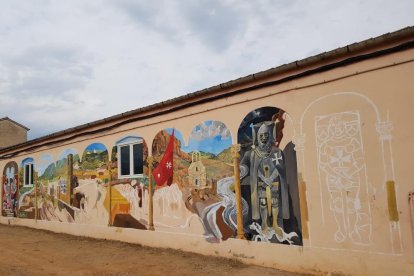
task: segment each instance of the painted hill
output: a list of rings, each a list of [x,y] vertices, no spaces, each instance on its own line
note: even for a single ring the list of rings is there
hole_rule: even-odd
[[[55,180],[60,176],[65,176],[67,172],[67,158],[63,158],[63,159],[56,161],[56,162],[49,165],[44,172],[43,175],[39,176],[39,180],[48,180],[50,181]],[[74,164],[79,162],[79,154],[74,154],[73,157]]]
[[[231,147],[229,147],[221,152],[217,155],[217,159],[225,163],[232,164],[233,162],[233,161],[231,153]]]
[[[208,152],[200,151],[202,164],[206,167],[207,177],[208,181],[212,181],[215,182],[224,177],[232,176],[233,172],[232,161],[230,149],[229,147],[217,155]],[[188,169],[191,163],[191,156],[192,152],[188,153],[181,150],[181,142],[175,137],[174,146],[174,177],[173,182],[177,183],[181,190],[189,186],[188,179]],[[153,153],[156,164],[160,161],[164,154],[171,136],[167,131],[163,130],[157,136],[153,144]]]
[[[108,153],[105,149],[105,151],[99,152],[92,152],[83,155],[83,159],[79,167],[83,170],[95,170],[100,167],[107,162],[108,158]]]
[[[201,151],[199,151],[201,158],[201,160],[208,159],[217,159],[217,156],[212,153]],[[191,162],[191,157],[194,152],[194,151],[190,152],[187,154],[190,156],[190,160]]]
[[[159,132],[154,140],[152,147],[152,152],[154,157],[156,161],[160,160],[164,154],[171,137],[171,135],[165,130],[161,130],[163,131]],[[181,159],[185,160],[187,162],[191,162],[191,155],[181,150],[181,141],[175,137],[174,140],[174,155]]]

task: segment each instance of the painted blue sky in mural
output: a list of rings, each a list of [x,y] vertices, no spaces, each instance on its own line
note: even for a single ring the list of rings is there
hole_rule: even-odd
[[[200,151],[205,152],[212,153],[216,155],[223,151],[231,146],[232,142],[231,135],[229,130],[222,122],[216,121],[208,120],[194,127],[190,135],[189,142],[186,146],[180,132],[175,129],[175,134],[176,138],[180,140],[182,144],[181,149],[185,152]],[[172,133],[172,129],[166,129],[170,135]]]
[[[182,146],[185,145],[184,139],[180,131],[176,129],[174,129],[174,133],[175,137],[176,138],[180,141]],[[166,130],[168,134],[172,135],[173,128],[167,128]]]
[[[231,146],[231,139],[227,139],[223,140],[222,139],[218,134],[217,136],[204,139],[205,140],[198,141],[191,139],[190,138],[189,144],[187,147],[183,147],[182,150],[186,152],[191,152],[195,150],[201,151],[204,152],[212,153],[216,155],[223,151]]]
[[[77,153],[74,149],[65,149],[60,155],[59,160],[61,160],[65,158],[70,154],[73,154],[74,156],[78,154]]]
[[[102,152],[107,150],[105,146],[106,145],[104,145],[100,143],[92,143],[94,144],[90,144],[85,150],[85,151],[90,152]]]
[[[23,166],[28,163],[34,163],[34,159],[32,158],[27,158],[22,161],[22,166]]]
[[[44,172],[47,168],[48,166],[54,162],[52,156],[48,154],[45,154],[40,157],[38,162],[37,163],[37,169],[39,176],[42,176]]]

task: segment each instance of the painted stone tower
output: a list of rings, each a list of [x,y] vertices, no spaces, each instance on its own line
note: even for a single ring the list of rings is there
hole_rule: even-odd
[[[198,189],[198,190],[207,188],[206,174],[206,170],[201,160],[201,153],[197,151],[193,151],[195,152],[192,152],[192,162],[189,167],[188,171],[189,177],[189,183],[190,189]]]

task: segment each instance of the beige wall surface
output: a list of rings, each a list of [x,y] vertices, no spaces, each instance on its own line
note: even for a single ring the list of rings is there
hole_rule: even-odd
[[[22,143],[27,141],[27,130],[7,120],[1,120],[0,123],[0,148],[3,148],[17,144]]]
[[[196,125],[210,120],[221,122],[228,128],[231,138],[230,144],[237,144],[239,127],[246,115],[252,111],[264,107],[274,107],[285,111],[283,135],[279,148],[283,149],[290,142],[294,142],[297,161],[297,173],[300,204],[301,245],[295,245],[221,238],[212,244],[205,234],[205,221],[196,216],[184,207],[184,190],[169,188],[155,190],[154,216],[155,232],[107,226],[112,223],[107,213],[117,204],[111,197],[121,195],[128,203],[130,214],[139,222],[146,226],[148,216],[146,190],[142,188],[140,208],[131,196],[136,190],[122,183],[114,188],[92,184],[82,179],[80,187],[90,187],[91,191],[84,189],[84,193],[100,194],[94,201],[103,208],[88,206],[67,221],[63,213],[56,213],[45,219],[0,218],[0,223],[9,223],[66,233],[134,242],[152,246],[176,248],[203,254],[237,258],[247,263],[276,267],[288,270],[323,274],[330,272],[377,275],[414,275],[414,257],[412,219],[408,197],[410,191],[414,190],[411,177],[414,152],[414,130],[412,122],[414,115],[414,86],[412,81],[414,72],[414,50],[406,50],[287,82],[187,108],[161,116],[157,116],[121,126],[103,133],[80,137],[48,147],[43,147],[16,156],[7,160],[0,160],[0,173],[12,159],[20,166],[27,157],[33,158],[38,171],[46,160],[58,161],[65,150],[70,149],[81,157],[87,147],[94,143],[101,143],[106,147],[110,160],[114,144],[125,136],[141,136],[148,144],[148,155],[154,155],[151,144],[159,131],[168,128],[173,128],[182,135],[185,146],[189,146]],[[179,196],[179,200],[171,206],[174,196]],[[43,201],[36,199],[37,204],[41,205]],[[95,208],[89,214],[87,208]]]

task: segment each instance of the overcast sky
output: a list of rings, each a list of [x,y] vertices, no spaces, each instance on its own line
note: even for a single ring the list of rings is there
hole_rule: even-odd
[[[339,47],[400,29],[414,24],[414,0],[349,0],[343,1],[323,0],[268,0],[252,1],[216,0],[149,1],[127,0],[73,0],[69,1],[35,0],[0,0],[0,118],[7,116],[30,128],[29,135],[30,139],[192,92],[253,73],[274,67]]]

